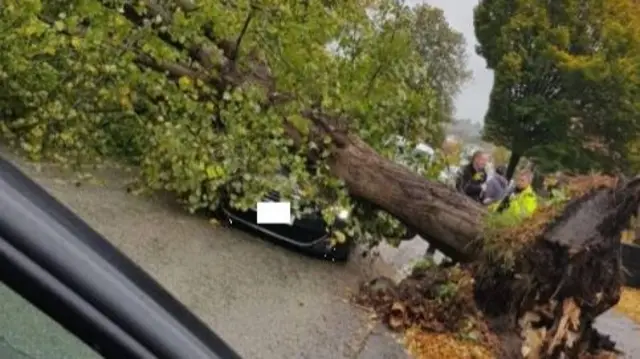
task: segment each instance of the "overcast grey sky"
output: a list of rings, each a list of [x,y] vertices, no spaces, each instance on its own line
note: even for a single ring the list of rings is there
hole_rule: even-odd
[[[493,81],[493,76],[491,71],[486,68],[486,64],[483,58],[476,55],[474,48],[476,43],[473,26],[473,9],[479,0],[407,0],[407,4],[414,4],[427,3],[443,10],[450,25],[459,32],[463,33],[467,41],[468,63],[468,67],[473,73],[473,77],[463,88],[456,101],[456,117],[464,119],[470,119],[478,122],[482,122],[487,109],[489,95]]]

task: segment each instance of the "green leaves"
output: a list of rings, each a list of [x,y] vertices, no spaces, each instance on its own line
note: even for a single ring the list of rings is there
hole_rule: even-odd
[[[339,241],[351,236],[372,240],[399,234],[405,229],[384,212],[369,212],[351,201],[342,182],[329,172],[332,141],[305,142],[315,135],[313,124],[300,113],[318,103],[342,118],[341,126],[364,137],[376,149],[386,149],[389,134],[401,134],[410,141],[439,142],[445,120],[441,100],[453,96],[464,77],[463,40],[449,27],[440,11],[426,6],[412,9],[392,0],[324,2],[268,1],[201,1],[197,10],[180,8],[179,3],[148,7],[143,2],[127,8],[125,1],[85,0],[67,1],[7,0],[0,16],[0,32],[7,35],[0,44],[0,103],[2,135],[36,159],[46,158],[69,162],[97,162],[108,156],[139,166],[145,187],[177,192],[190,210],[215,206],[221,190],[242,192],[243,196],[231,196],[232,204],[243,209],[253,205],[269,190],[277,190],[289,196],[298,191],[301,202],[314,202],[321,208],[356,207],[351,227],[336,235]],[[267,100],[275,92],[291,97],[276,106]],[[317,160],[313,169],[309,169],[309,154]],[[291,174],[284,177],[277,174],[285,167]],[[302,138],[290,137],[290,129]],[[327,212],[330,223],[336,216]]]
[[[220,166],[212,165],[210,165],[206,167],[206,171],[207,179],[211,180],[221,178],[225,176],[224,168]]]

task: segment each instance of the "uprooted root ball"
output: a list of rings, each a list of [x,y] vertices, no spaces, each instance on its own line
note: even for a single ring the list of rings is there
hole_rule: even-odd
[[[633,213],[637,210],[639,181],[635,180],[618,187],[614,179],[602,176],[586,176],[570,179],[561,201],[543,205],[537,213],[515,226],[495,231],[489,240],[505,245],[497,251],[513,250],[511,266],[496,255],[490,255],[478,262],[474,271],[476,278],[476,302],[485,314],[494,317],[504,316],[517,321],[517,325],[507,331],[517,332],[522,341],[521,351],[524,358],[577,358],[584,355],[609,355],[615,344],[608,338],[600,334],[592,327],[593,319],[618,302],[620,283],[619,234]]]

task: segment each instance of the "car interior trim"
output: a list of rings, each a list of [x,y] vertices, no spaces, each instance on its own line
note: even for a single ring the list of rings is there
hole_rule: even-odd
[[[0,237],[0,278],[6,285],[75,335],[104,357],[109,358],[156,358],[153,354],[117,326],[88,302],[78,295],[25,255],[9,244],[4,238]]]
[[[71,211],[56,200],[43,189],[6,160],[0,158],[0,235],[8,245],[22,253],[57,280],[79,296],[145,347],[152,351],[157,358],[179,359],[220,358],[241,358],[224,341],[145,272]],[[77,333],[82,340],[84,333]]]

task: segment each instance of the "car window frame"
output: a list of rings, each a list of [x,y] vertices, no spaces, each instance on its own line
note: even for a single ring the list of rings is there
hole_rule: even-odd
[[[164,358],[171,359],[194,358],[241,358],[229,345],[150,276],[86,223],[8,161],[0,157],[0,280],[18,294],[106,358]]]

